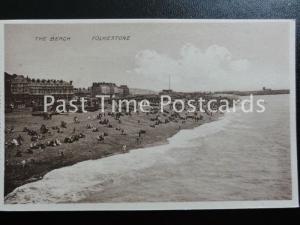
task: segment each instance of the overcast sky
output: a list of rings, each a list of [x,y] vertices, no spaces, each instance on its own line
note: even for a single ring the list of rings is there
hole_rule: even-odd
[[[23,74],[33,78],[73,80],[75,87],[86,87],[91,86],[92,82],[114,82],[118,84],[126,84],[130,87],[155,90],[168,89],[169,75],[171,79],[171,88],[178,91],[252,90],[260,89],[264,86],[271,88],[289,88],[289,24],[285,22],[240,23],[168,23],[160,24],[156,23],[98,24],[12,25],[5,25],[5,71],[10,73]],[[95,41],[91,39],[95,35],[103,36],[112,35],[130,35],[130,41]],[[54,36],[69,36],[72,40],[64,42],[36,41],[35,36],[45,36],[49,37]]]

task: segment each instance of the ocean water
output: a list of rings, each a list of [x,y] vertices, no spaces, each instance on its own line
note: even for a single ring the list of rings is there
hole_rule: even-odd
[[[291,199],[290,133],[289,122],[289,95],[279,95],[275,96],[256,96],[264,99],[266,109],[265,113],[243,113],[240,109],[234,113],[228,113],[217,121],[205,124],[194,129],[181,131],[169,139],[169,144],[159,146],[133,150],[126,154],[122,154],[97,160],[90,160],[49,172],[42,180],[24,185],[16,189],[5,198],[5,203],[57,203],[80,202],[92,203],[121,202],[156,202],[189,201],[223,201],[246,200],[272,200]]]

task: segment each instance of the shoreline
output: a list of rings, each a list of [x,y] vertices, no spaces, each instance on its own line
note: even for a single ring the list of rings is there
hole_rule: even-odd
[[[192,129],[206,123],[215,121],[220,117],[220,113],[216,113],[211,116],[204,114],[202,120],[195,122],[188,119],[183,123],[179,123],[171,122],[167,124],[162,124],[154,128],[147,126],[150,123],[144,124],[145,120],[149,120],[149,116],[143,115],[132,115],[124,126],[129,129],[135,126],[132,121],[143,120],[143,124],[139,125],[137,129],[145,129],[146,133],[142,139],[142,143],[136,143],[132,140],[137,135],[130,133],[124,137],[118,135],[110,134],[103,144],[95,144],[93,140],[83,140],[93,142],[91,143],[80,143],[79,142],[68,144],[63,143],[62,145],[57,147],[56,154],[48,147],[40,153],[34,153],[34,157],[25,153],[19,158],[14,157],[15,152],[5,147],[6,160],[5,171],[5,196],[12,192],[17,188],[25,184],[37,181],[43,179],[44,175],[53,170],[68,166],[70,166],[83,161],[100,159],[105,157],[109,157],[118,154],[123,154],[135,149],[142,149],[148,147],[163,145],[168,143],[168,139],[176,134],[181,130],[188,129]],[[23,159],[30,160],[31,158],[35,158],[35,162],[24,167],[19,164]],[[64,152],[64,158],[59,157],[58,150],[59,152],[62,148]],[[126,143],[127,148],[125,153],[122,150],[122,143]],[[88,116],[81,114],[77,116]],[[44,157],[40,156],[43,154],[47,155]],[[97,112],[92,112],[91,116]],[[59,119],[64,116],[59,115]],[[86,124],[84,121],[81,126]],[[117,124],[113,124],[114,128]],[[102,129],[106,131],[110,129]],[[15,118],[13,120],[15,124]],[[10,121],[8,118],[8,124]]]

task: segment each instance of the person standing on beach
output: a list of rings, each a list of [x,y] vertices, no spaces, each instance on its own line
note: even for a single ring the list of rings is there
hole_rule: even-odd
[[[25,159],[21,161],[22,167],[23,168],[25,168],[26,164],[26,160]]]
[[[122,148],[123,153],[126,153],[127,151],[127,146],[125,145],[123,145]]]
[[[65,151],[61,150],[60,149],[59,154],[61,158],[64,158],[64,152]]]

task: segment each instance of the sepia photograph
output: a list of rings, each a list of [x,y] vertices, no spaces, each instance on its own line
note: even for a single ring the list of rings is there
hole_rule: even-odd
[[[131,20],[75,20],[1,21],[2,63],[1,123],[1,143],[3,147],[1,154],[1,210],[65,210],[74,209],[85,210],[194,209],[261,208],[298,207],[298,201],[295,90],[295,20]]]

